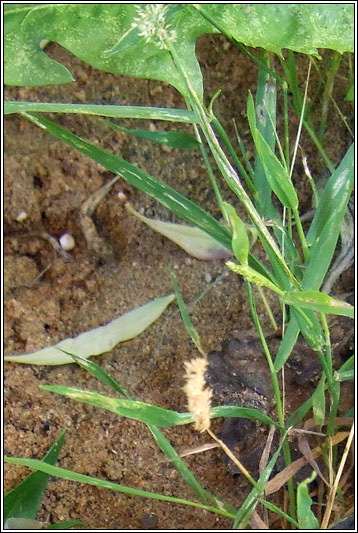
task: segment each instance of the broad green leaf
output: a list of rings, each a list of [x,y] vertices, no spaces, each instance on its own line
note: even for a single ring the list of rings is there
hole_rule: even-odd
[[[21,363],[43,365],[58,365],[74,363],[74,359],[64,352],[68,352],[85,358],[101,354],[109,351],[119,343],[133,338],[140,334],[158,318],[166,308],[174,299],[174,295],[169,295],[164,297],[158,298],[115,319],[106,325],[81,334],[74,338],[66,339],[53,346],[39,350],[30,354],[5,356],[3,360]]]
[[[233,234],[232,241],[232,249],[236,259],[243,265],[248,265],[248,257],[250,245],[249,240],[246,229],[244,224],[240,218],[237,214],[233,206],[225,202],[224,201],[223,206],[226,216],[229,221],[231,225]]]
[[[203,15],[207,15],[209,21],[225,34],[251,47],[260,47],[281,54],[282,48],[318,56],[317,48],[331,48],[342,53],[346,51],[354,52],[354,6],[350,4],[317,4],[289,3],[268,5],[263,3],[219,4],[193,4]]]
[[[122,485],[92,477],[47,464],[37,460],[21,458],[10,457],[4,456],[4,462],[25,466],[45,473],[49,475],[68,480],[87,484],[127,494],[175,503],[187,505],[207,510],[230,518],[234,518],[234,514],[222,509],[183,499],[164,495],[157,493],[135,489]]]
[[[185,95],[187,91],[185,82],[176,67],[169,52],[162,48],[157,36],[162,35],[161,21],[170,27],[166,35],[174,38],[173,43],[177,52],[185,65],[185,69],[197,94],[202,98],[202,77],[199,65],[195,55],[195,40],[200,34],[217,31],[190,7],[159,4],[117,4],[45,4],[34,8],[25,6],[21,9],[6,12],[4,21],[5,35],[5,84],[35,86],[72,81],[72,77],[64,67],[49,59],[39,45],[42,40],[55,41],[85,62],[99,69],[116,74],[160,80],[170,83]],[[150,39],[145,37],[146,28],[155,28]]]
[[[117,118],[129,118],[158,120],[194,124],[197,120],[194,112],[188,110],[182,109],[161,108],[145,106],[98,105],[86,104],[58,103],[26,102],[27,101],[4,101],[4,114],[28,112],[65,113],[71,113],[93,115],[103,116]]]
[[[194,149],[199,147],[199,142],[191,136],[183,132],[167,131],[153,131],[138,129],[133,129],[122,127],[109,121],[109,126],[120,131],[133,135],[136,137],[145,139],[150,141],[168,146],[168,147],[184,149]]]
[[[327,294],[317,291],[302,291],[298,292],[283,292],[282,299],[286,304],[313,310],[324,313],[329,314],[341,315],[354,318],[354,307],[344,301],[333,298]]]
[[[170,83],[185,95],[187,91],[185,82],[176,67],[169,52],[161,48],[158,36],[163,35],[160,20],[170,25],[169,32],[174,47],[197,94],[202,98],[202,76],[195,54],[195,40],[200,35],[219,31],[249,46],[259,47],[279,53],[284,48],[318,56],[317,48],[331,48],[340,52],[354,51],[354,6],[349,4],[292,4],[272,5],[268,11],[266,4],[222,4],[169,5],[161,18],[156,4],[44,4],[39,6],[15,4],[5,11],[4,28],[5,84],[35,86],[72,81],[72,75],[61,65],[50,59],[40,47],[41,41],[55,41],[84,61],[97,68],[117,74],[160,80]],[[146,38],[146,26],[141,24],[138,6],[147,22],[152,23],[152,39]],[[218,29],[207,20],[210,19]],[[201,16],[196,10],[205,15]]]
[[[32,4],[25,5],[18,4],[11,7],[9,5],[4,15],[4,79],[6,84],[13,85],[22,85],[33,86],[62,83],[67,83],[75,80],[65,66],[48,57],[45,52],[41,49],[41,40],[46,39],[39,28],[36,30],[30,27],[26,28],[22,28],[22,22],[30,11],[37,8]]]
[[[231,252],[208,234],[197,227],[183,225],[165,222],[159,220],[151,219],[140,214],[128,204],[126,206],[131,213],[155,231],[163,235],[183,249],[190,255],[198,259],[205,260],[213,260],[227,258],[233,255]]]
[[[312,504],[312,500],[309,494],[308,488],[308,484],[312,482],[316,477],[316,473],[317,472],[313,471],[311,477],[303,481],[298,485],[297,490],[297,515],[299,526],[299,528],[304,530],[319,529],[319,524],[317,519],[313,513],[311,509]]]
[[[5,523],[10,518],[35,519],[40,508],[42,496],[46,488],[49,479],[49,475],[39,472],[34,472],[27,477],[18,485],[13,489],[6,493],[4,497],[4,514],[3,519]],[[59,454],[63,445],[65,436],[64,430],[59,437],[51,447],[42,460],[44,462],[52,465],[56,463]]]

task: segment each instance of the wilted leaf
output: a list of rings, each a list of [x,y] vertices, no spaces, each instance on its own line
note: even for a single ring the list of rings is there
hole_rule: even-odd
[[[126,204],[127,209],[134,215],[154,230],[163,235],[175,243],[183,249],[190,255],[198,259],[205,260],[212,260],[226,258],[232,256],[231,252],[205,232],[196,227],[165,222],[158,220],[151,219],[142,215],[137,212],[128,204]]]
[[[61,349],[74,354],[85,358],[101,354],[111,350],[116,344],[133,338],[141,333],[156,320],[169,304],[174,300],[175,296],[172,294],[168,296],[158,298],[115,319],[108,324],[81,334],[74,338],[66,339],[53,346],[39,350],[30,354],[5,356],[3,360],[13,362],[40,365],[60,365],[70,363],[74,363],[74,359],[69,355],[60,350]]]

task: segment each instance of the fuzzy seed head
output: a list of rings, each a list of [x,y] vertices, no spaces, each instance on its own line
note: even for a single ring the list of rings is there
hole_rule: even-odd
[[[203,357],[198,357],[185,363],[185,375],[186,383],[183,389],[186,394],[188,402],[188,408],[194,417],[195,429],[202,432],[210,428],[210,412],[212,393],[211,389],[207,387],[207,384],[205,378],[205,372],[209,362]]]

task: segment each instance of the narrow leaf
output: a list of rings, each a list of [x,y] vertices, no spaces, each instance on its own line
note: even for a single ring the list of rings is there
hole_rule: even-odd
[[[93,362],[87,359],[79,357],[75,355],[68,352],[63,352],[71,356],[78,365],[86,370],[104,384],[110,387],[120,394],[129,399],[129,397],[122,387],[118,384],[116,380],[113,378],[99,366]]]
[[[53,122],[38,115],[30,114],[23,114],[27,119],[33,122],[40,127],[44,127],[48,132],[77,150],[83,153],[102,165],[109,170],[119,175],[132,185],[150,196],[155,198],[175,214],[187,222],[194,224],[217,240],[225,247],[231,251],[231,237],[230,232],[213,217],[200,207],[181,194],[130,163],[84,140]]]
[[[298,198],[294,187],[289,177],[288,171],[280,162],[258,128],[256,122],[256,112],[251,91],[248,96],[247,105],[247,113],[250,129],[255,145],[265,172],[266,178],[269,183],[272,190],[282,204],[288,208],[297,209],[298,205]]]
[[[18,485],[13,489],[6,493],[4,497],[4,514],[3,519],[5,523],[10,518],[18,518],[35,519],[40,508],[42,496],[46,488],[49,479],[49,475],[39,472],[33,472]],[[63,445],[65,437],[65,431],[63,431],[59,437],[51,447],[42,460],[44,462],[52,465],[56,463],[59,454]]]
[[[204,356],[204,352],[200,340],[199,336],[193,325],[188,313],[187,308],[182,297],[176,278],[173,272],[171,272],[171,278],[175,292],[179,308],[182,318],[188,334],[193,341],[199,352]]]
[[[85,475],[47,464],[37,460],[11,457],[4,457],[4,462],[25,466],[45,473],[56,477],[100,487],[122,493],[164,501],[182,504],[208,510],[221,515],[233,518],[233,514],[219,508],[206,505],[188,500],[164,495],[157,493],[132,488],[105,480],[100,479]]]
[[[233,234],[232,241],[232,249],[236,259],[243,265],[248,265],[248,257],[250,245],[249,240],[246,229],[244,224],[240,218],[237,214],[233,206],[225,202],[224,201],[223,206],[227,218],[231,225]]]
[[[354,307],[348,303],[331,297],[327,294],[317,291],[302,291],[298,292],[284,292],[282,296],[283,302],[287,304],[328,314],[343,315],[354,319]]]
[[[75,526],[84,526],[86,530],[88,528],[87,524],[80,520],[70,519],[72,520],[67,520],[55,523],[45,527],[42,529],[49,530],[60,530],[73,528]]]
[[[325,392],[326,380],[325,375],[322,375],[318,385],[312,396],[312,400],[313,416],[316,423],[319,428],[323,425],[325,418],[325,412],[326,408],[325,399]]]
[[[138,129],[129,129],[110,122],[109,126],[122,132],[134,135],[136,137],[145,139],[156,143],[165,145],[173,148],[190,149],[194,149],[199,147],[199,142],[191,136],[183,132],[165,131],[153,131]]]
[[[180,413],[139,401],[111,397],[94,392],[58,385],[41,385],[41,389],[56,393],[80,402],[88,404],[104,409],[108,410],[122,416],[160,427],[164,427],[189,423],[193,420],[191,413]]]
[[[137,336],[141,333],[157,319],[165,309],[174,299],[174,294],[169,296],[158,298],[115,319],[108,324],[81,334],[74,338],[66,339],[53,346],[39,350],[30,354],[5,356],[4,360],[14,362],[39,365],[60,365],[74,362],[73,358],[64,352],[68,352],[85,358],[101,354],[109,351],[119,343],[133,338]]]
[[[31,112],[62,113],[71,113],[111,117],[116,118],[123,118],[146,119],[186,123],[192,124],[196,122],[196,117],[194,112],[188,110],[182,109],[161,108],[145,106],[105,105],[84,104],[70,103],[51,103],[37,102],[15,101],[4,101],[4,114]]]

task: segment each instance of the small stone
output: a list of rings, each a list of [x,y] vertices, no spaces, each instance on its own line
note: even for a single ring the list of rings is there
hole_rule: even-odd
[[[125,193],[123,191],[119,191],[117,195],[118,198],[121,203],[123,203],[127,201],[127,197]]]
[[[212,281],[212,277],[210,273],[209,272],[205,272],[204,275],[204,279],[206,283],[210,283]]]
[[[23,222],[28,216],[28,215],[23,209],[17,216],[15,220],[18,222]]]
[[[61,246],[63,250],[68,251],[72,250],[75,246],[75,241],[72,235],[66,233],[62,235],[59,240]]]

